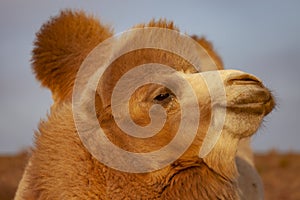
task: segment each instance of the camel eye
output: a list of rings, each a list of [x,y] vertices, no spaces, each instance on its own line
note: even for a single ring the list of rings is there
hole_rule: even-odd
[[[163,101],[169,97],[170,97],[170,94],[168,93],[164,93],[157,95],[154,99],[154,100],[160,102],[158,101]]]

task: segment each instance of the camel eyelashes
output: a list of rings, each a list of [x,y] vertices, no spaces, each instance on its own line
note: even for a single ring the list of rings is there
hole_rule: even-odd
[[[160,102],[158,101],[163,101],[171,96],[170,95],[169,93],[162,93],[158,95],[154,98],[154,100]]]

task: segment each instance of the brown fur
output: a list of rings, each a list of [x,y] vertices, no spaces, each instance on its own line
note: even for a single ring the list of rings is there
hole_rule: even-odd
[[[246,136],[242,135],[233,137],[230,131],[232,126],[225,130],[215,147],[207,157],[201,159],[197,156],[207,130],[211,117],[209,100],[201,97],[209,95],[205,87],[196,89],[201,91],[198,95],[201,112],[201,126],[194,142],[184,155],[170,165],[155,172],[140,174],[134,174],[122,172],[109,168],[98,161],[86,150],[79,138],[73,121],[71,95],[76,74],[82,62],[89,52],[102,41],[111,36],[112,32],[106,27],[101,25],[95,18],[87,16],[82,12],[63,11],[59,16],[53,18],[43,26],[37,36],[33,53],[33,68],[38,80],[52,91],[54,104],[47,119],[40,122],[39,129],[36,133],[35,144],[31,158],[17,193],[16,199],[156,199],[239,199],[238,173],[235,161],[236,153],[240,139]],[[121,132],[114,122],[110,106],[110,96],[113,87],[117,80],[127,71],[133,67],[150,61],[172,66],[179,71],[189,67],[188,62],[174,55],[151,49],[131,52],[116,60],[110,67],[99,84],[99,93],[96,97],[96,108],[99,121],[109,138],[117,145],[129,151],[138,152],[146,152],[150,149],[157,149],[166,144],[178,127],[175,122],[181,117],[176,111],[179,107],[176,101],[171,104],[164,104],[168,114],[167,122],[160,133],[146,141],[142,139],[135,139]],[[133,119],[137,124],[144,125],[149,122],[148,112],[150,104],[143,107],[131,107]],[[194,37],[195,40],[205,48],[208,53],[215,61],[219,69],[224,69],[220,58],[215,52],[211,44],[203,38]],[[159,86],[152,85],[139,88],[132,98],[132,105],[140,98],[149,96],[151,87],[155,88]],[[157,22],[153,21],[145,25],[139,25],[136,27],[161,27],[176,30],[178,29],[171,23],[162,20]],[[193,85],[204,85],[202,80],[196,80],[201,82]],[[258,128],[259,124],[254,129],[250,135]]]

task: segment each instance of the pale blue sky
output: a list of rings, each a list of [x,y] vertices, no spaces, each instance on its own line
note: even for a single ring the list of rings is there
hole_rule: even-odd
[[[0,153],[12,153],[30,145],[33,140],[33,133],[40,119],[45,117],[51,103],[51,95],[46,89],[42,89],[32,75],[30,65],[30,55],[35,34],[43,23],[56,14],[63,8],[80,8],[99,17],[104,23],[111,24],[116,33],[127,29],[137,23],[146,22],[153,18],[166,18],[173,21],[184,32],[191,34],[203,35],[213,42],[217,50],[223,58],[226,68],[239,69],[254,74],[262,79],[269,88],[274,92],[279,104],[278,109],[266,118],[263,126],[254,138],[253,146],[256,151],[266,151],[272,149],[278,149],[284,151],[295,150],[300,151],[300,133],[299,129],[300,121],[300,81],[299,77],[300,73],[299,59],[300,55],[300,1],[282,1],[278,0],[260,1],[189,1],[153,0],[149,1],[135,0],[121,0],[117,1],[109,0],[92,0],[88,1],[80,0],[47,0],[43,1],[33,0],[6,0],[0,2],[0,138]]]

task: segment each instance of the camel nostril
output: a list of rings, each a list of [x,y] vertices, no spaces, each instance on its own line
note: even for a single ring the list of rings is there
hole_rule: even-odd
[[[226,83],[228,85],[256,85],[263,86],[261,81],[259,79],[252,75],[248,74],[242,74],[236,75],[234,74],[227,78]]]

